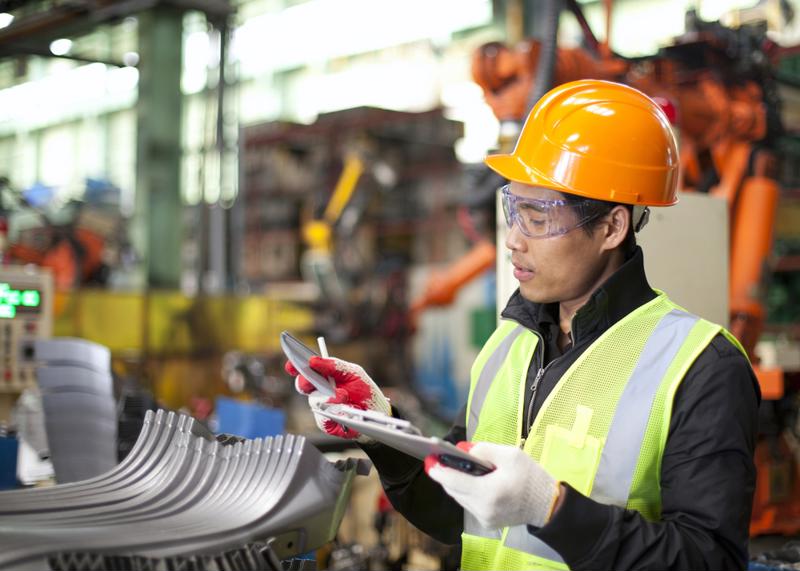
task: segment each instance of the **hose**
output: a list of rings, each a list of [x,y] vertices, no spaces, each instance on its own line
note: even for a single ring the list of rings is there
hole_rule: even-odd
[[[554,78],[557,50],[558,29],[561,5],[560,0],[545,0],[542,12],[542,18],[544,22],[544,33],[541,42],[536,73],[533,88],[530,93],[527,106],[529,111],[552,86]]]

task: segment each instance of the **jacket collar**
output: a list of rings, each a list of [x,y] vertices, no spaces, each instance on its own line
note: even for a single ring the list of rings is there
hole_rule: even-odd
[[[654,298],[656,294],[650,287],[645,274],[642,249],[638,246],[625,263],[594,292],[585,305],[578,310],[572,320],[572,342],[577,345],[586,337],[601,333],[635,309]],[[504,318],[511,319],[530,329],[541,331],[558,322],[558,303],[540,304],[525,300],[517,289],[510,298],[506,307],[500,315]]]

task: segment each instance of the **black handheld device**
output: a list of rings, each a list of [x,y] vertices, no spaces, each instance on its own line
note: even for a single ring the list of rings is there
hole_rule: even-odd
[[[493,471],[493,469],[464,458],[453,456],[449,454],[438,454],[438,461],[443,465],[450,468],[473,475],[478,476],[484,475]]]

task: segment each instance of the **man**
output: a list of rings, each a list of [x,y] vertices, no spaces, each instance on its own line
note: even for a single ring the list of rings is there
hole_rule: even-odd
[[[496,466],[490,474],[474,476],[443,466],[431,457],[424,464],[361,436],[362,446],[374,462],[392,504],[419,528],[445,543],[461,540],[463,569],[745,569],[747,561],[748,528],[755,477],[753,461],[760,389],[740,345],[725,329],[689,314],[648,284],[633,233],[646,223],[648,206],[672,206],[677,200],[678,150],[666,117],[652,100],[631,87],[602,81],[578,81],[552,89],[532,110],[512,154],[489,156],[486,164],[511,182],[501,190],[509,231],[506,241],[520,288],[510,299],[498,327],[473,364],[470,394],[464,413],[446,438]],[[337,401],[398,415],[361,367],[338,360],[313,358],[311,366],[337,382]],[[348,437],[335,422],[317,419],[324,431]],[[297,389],[318,400],[303,377],[297,378]]]

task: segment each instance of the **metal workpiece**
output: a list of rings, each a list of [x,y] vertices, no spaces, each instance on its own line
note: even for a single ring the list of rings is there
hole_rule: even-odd
[[[132,472],[137,470],[144,462],[143,454],[155,461],[159,457],[156,451],[157,443],[168,441],[169,435],[175,429],[177,414],[160,410],[154,414],[147,412],[139,437],[126,458],[111,471],[103,475],[83,481],[50,487],[6,491],[1,493],[3,501],[0,505],[0,518],[16,513],[32,511],[54,509],[53,500],[65,501],[84,492],[99,493],[123,479]]]
[[[113,388],[109,371],[102,373],[76,366],[38,366],[36,370],[36,378],[39,389],[43,392],[79,392],[111,396],[113,399]]]
[[[37,488],[26,490],[14,490],[3,492],[0,504],[0,521],[10,515],[38,512],[50,512],[78,507],[85,507],[108,501],[103,499],[110,492],[128,489],[144,478],[150,478],[161,469],[161,465],[169,460],[165,458],[172,444],[174,434],[181,432],[187,432],[210,441],[214,439],[213,435],[200,423],[188,416],[160,410],[155,413],[148,412],[138,439],[125,460],[110,471],[100,476],[83,481],[46,488]]]
[[[113,396],[88,393],[79,391],[67,392],[42,392],[42,401],[45,425],[51,458],[57,482],[64,483],[78,481],[103,473],[114,467],[117,459],[116,442],[117,422]]]
[[[121,489],[103,494],[94,494],[87,500],[91,502],[93,497],[104,503],[86,506],[79,500],[59,505],[59,511],[43,511],[37,514],[27,514],[20,516],[10,516],[11,520],[23,520],[27,522],[71,523],[80,524],[86,522],[95,524],[113,520],[117,513],[125,511],[127,520],[152,506],[158,506],[170,500],[176,493],[189,495],[184,489],[188,486],[199,486],[202,471],[201,464],[210,469],[215,468],[216,459],[213,449],[218,444],[194,437],[182,430],[174,435],[167,454],[162,462],[142,480],[133,482]]]
[[[84,339],[63,337],[51,339],[37,339],[21,346],[21,358],[57,368],[68,367],[76,367],[84,370],[88,369],[103,375],[109,375],[111,371],[111,357],[110,350],[106,347]]]
[[[65,483],[84,480],[110,471],[117,464],[117,414],[110,367],[110,350],[93,342],[72,338],[49,339],[38,339],[22,345],[20,358],[31,364],[34,368],[41,399],[50,454],[57,483]]]
[[[0,569],[123,568],[135,559],[156,568],[170,558],[183,558],[187,561],[208,556],[219,564],[226,552],[237,560],[260,560],[259,568],[268,568],[283,559],[311,550],[334,538],[349,498],[353,476],[369,473],[370,464],[352,459],[331,463],[303,437],[287,434],[224,445],[191,417],[160,411],[147,413],[141,434],[130,454],[121,464],[98,478],[48,488],[0,493]]]

